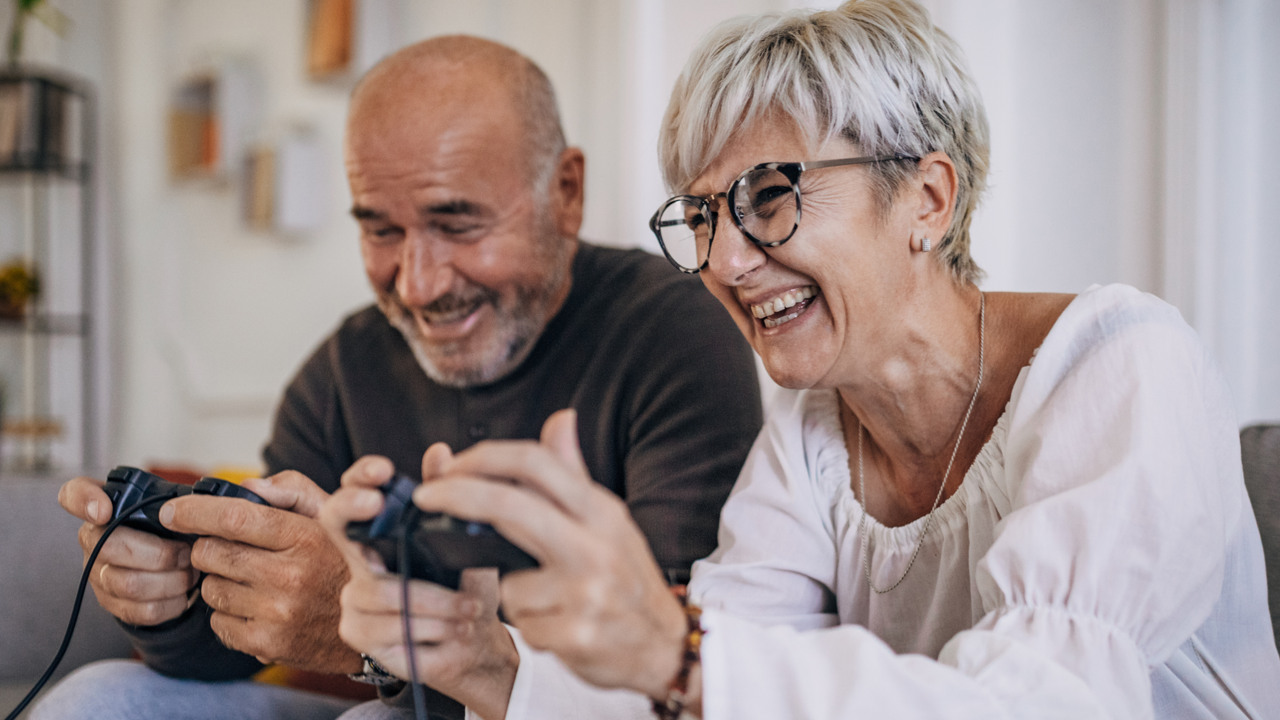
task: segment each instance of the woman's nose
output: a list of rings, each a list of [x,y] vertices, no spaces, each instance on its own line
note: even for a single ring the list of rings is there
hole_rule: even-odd
[[[768,256],[766,252],[746,237],[730,217],[728,213],[723,213],[720,218],[708,251],[708,265],[702,272],[711,272],[720,283],[730,286],[741,284],[757,269],[767,261]]]

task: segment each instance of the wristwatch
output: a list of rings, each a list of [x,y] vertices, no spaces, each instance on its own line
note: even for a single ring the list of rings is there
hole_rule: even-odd
[[[362,662],[362,670],[358,673],[350,674],[349,678],[355,681],[381,687],[405,682],[391,673],[369,655],[361,654]]]

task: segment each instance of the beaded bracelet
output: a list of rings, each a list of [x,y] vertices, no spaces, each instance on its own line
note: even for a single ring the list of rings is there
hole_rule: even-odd
[[[657,720],[677,720],[682,713],[687,699],[689,676],[693,668],[700,660],[700,647],[704,632],[700,624],[701,608],[688,602],[685,586],[676,586],[671,588],[673,593],[683,608],[687,623],[687,632],[684,639],[680,668],[668,687],[666,698],[662,700],[653,700],[652,708]]]

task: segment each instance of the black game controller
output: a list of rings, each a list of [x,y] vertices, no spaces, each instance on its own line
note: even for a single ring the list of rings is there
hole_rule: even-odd
[[[131,512],[121,524],[125,526],[151,533],[164,538],[193,542],[197,536],[174,532],[163,526],[158,519],[160,507],[169,499],[192,494],[242,498],[261,505],[270,505],[267,501],[252,491],[220,478],[203,477],[191,486],[168,482],[154,474],[130,466],[118,466],[111,471],[103,488],[113,503],[112,520],[118,519],[125,511],[141,502],[151,501]]]
[[[349,523],[346,530],[347,538],[373,548],[388,570],[456,589],[459,585],[461,571],[466,568],[493,567],[504,573],[538,567],[538,561],[500,535],[491,525],[459,519],[442,513],[420,511],[413,503],[411,496],[417,484],[405,475],[398,474],[380,488],[384,496],[384,509],[373,520]],[[408,572],[400,568],[400,543],[408,532]]]

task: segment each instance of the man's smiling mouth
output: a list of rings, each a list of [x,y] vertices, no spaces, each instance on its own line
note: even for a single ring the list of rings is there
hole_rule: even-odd
[[[483,292],[472,292],[465,296],[454,293],[444,296],[425,306],[414,310],[414,314],[424,323],[429,326],[442,326],[463,321],[472,315],[485,304],[496,300],[491,293]]]
[[[446,309],[422,309],[418,315],[429,325],[442,325],[457,322],[466,318],[476,311],[484,302],[484,298],[477,298],[469,302],[452,305]]]
[[[812,298],[818,295],[819,291],[817,285],[810,285],[785,292],[762,303],[749,305],[749,309],[755,318],[761,321],[765,328],[774,328],[791,321],[800,315],[811,303]]]

